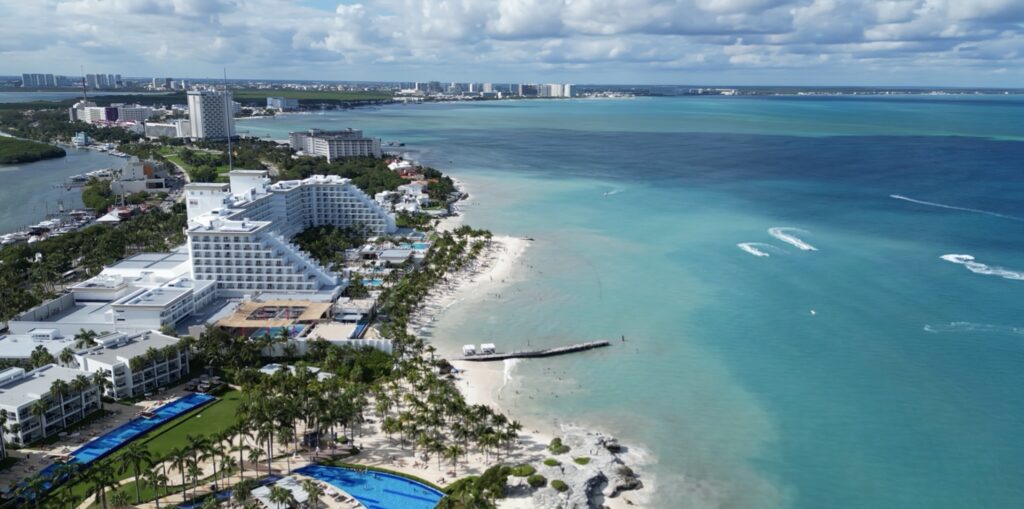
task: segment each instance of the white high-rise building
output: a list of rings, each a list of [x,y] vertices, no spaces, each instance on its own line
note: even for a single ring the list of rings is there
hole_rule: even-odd
[[[225,138],[235,135],[232,93],[228,91],[192,90],[187,93],[191,131],[191,137],[199,139],[212,139]]]
[[[395,218],[347,179],[336,176],[315,175],[304,180],[284,181],[271,184],[265,170],[234,170],[229,175],[231,184],[188,184],[185,188],[189,222],[187,234],[194,279],[198,282],[216,282],[219,295],[245,295],[255,291],[290,292],[342,291],[344,281],[340,275],[321,265],[289,240],[294,235],[312,226],[327,225],[360,227],[372,234],[392,233],[396,230]]]

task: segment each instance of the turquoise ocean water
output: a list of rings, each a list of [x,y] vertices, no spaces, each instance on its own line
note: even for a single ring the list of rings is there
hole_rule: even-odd
[[[409,155],[461,177],[471,186],[467,222],[500,233],[535,237],[514,277],[494,297],[455,305],[438,321],[434,341],[450,354],[464,343],[494,342],[504,349],[626,335],[627,341],[601,351],[517,365],[502,398],[517,415],[542,424],[578,423],[609,431],[650,455],[644,472],[656,481],[653,507],[794,508],[943,508],[1024,506],[1024,315],[1020,306],[1024,278],[1024,99],[1012,97],[868,98],[648,98],[628,100],[529,101],[384,107],[243,122],[239,130],[280,139],[291,129],[356,127],[381,138],[406,142]]]

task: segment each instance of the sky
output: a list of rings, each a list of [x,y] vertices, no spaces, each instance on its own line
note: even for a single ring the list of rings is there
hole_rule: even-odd
[[[0,75],[39,72],[59,74],[112,73],[136,77],[161,76],[180,78],[219,77],[225,67],[230,78],[377,81],[543,82],[632,84],[755,85],[835,85],[1024,87],[1024,0],[350,0],[0,0]]]

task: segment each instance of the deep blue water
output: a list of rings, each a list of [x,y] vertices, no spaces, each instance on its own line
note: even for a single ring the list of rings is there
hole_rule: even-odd
[[[453,306],[440,320],[432,339],[444,353],[455,353],[463,343],[488,341],[506,349],[627,335],[628,342],[603,351],[516,365],[501,398],[515,414],[538,426],[575,422],[609,431],[648,454],[644,473],[657,489],[646,505],[657,507],[932,508],[1024,507],[1024,318],[1019,305],[1024,291],[1024,103],[1020,97],[960,97],[930,98],[678,98],[607,101],[527,101],[464,105],[404,106],[244,122],[246,130],[280,139],[289,129],[357,127],[372,135],[405,141],[410,155],[464,178],[470,189],[467,222],[499,233],[535,237],[515,274],[501,289]],[[737,246],[743,243],[768,256],[755,256]],[[792,226],[777,237],[767,230]]]

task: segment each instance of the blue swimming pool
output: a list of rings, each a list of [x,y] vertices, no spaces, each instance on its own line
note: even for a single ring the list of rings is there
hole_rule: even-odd
[[[110,431],[85,444],[70,453],[72,463],[87,465],[110,454],[135,439],[153,429],[185,413],[211,402],[217,398],[206,394],[193,393],[153,410],[154,417],[147,419],[137,418]],[[55,463],[45,468],[41,473],[44,477],[50,476],[56,467]]]
[[[370,471],[365,473],[346,468],[317,465],[311,465],[299,469],[294,472],[323,481],[344,491],[354,497],[368,509],[434,509],[444,495],[439,491],[421,483],[392,474]]]
[[[430,246],[430,244],[425,242],[418,242],[412,244],[412,248],[416,250],[427,250]]]
[[[364,285],[372,287],[379,287],[383,285],[383,279],[363,279],[362,281]]]
[[[272,327],[256,329],[249,337],[251,339],[255,339],[266,336],[275,337],[279,336],[285,327]],[[288,327],[289,333],[289,337],[297,337],[304,331],[307,326],[303,324],[296,324]]]

